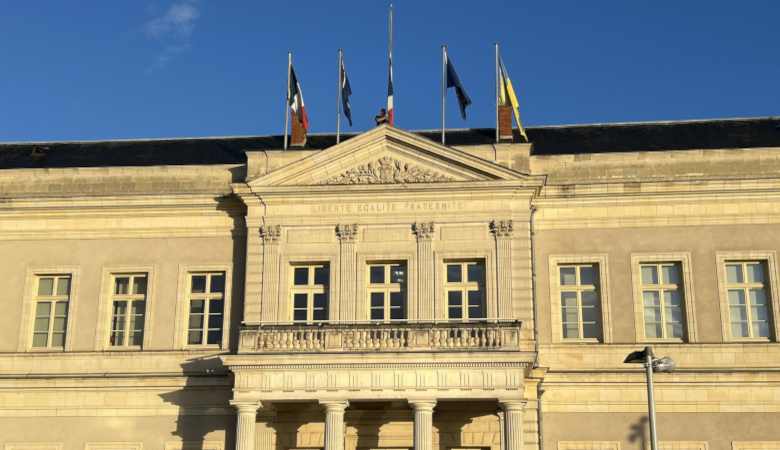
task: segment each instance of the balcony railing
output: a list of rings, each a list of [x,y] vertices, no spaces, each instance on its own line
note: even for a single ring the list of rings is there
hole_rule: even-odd
[[[242,326],[239,353],[352,352],[370,352],[393,351],[409,352],[440,351],[482,351],[519,349],[519,331],[522,324],[518,321],[493,321],[460,323],[402,322],[378,323],[331,323],[315,325],[276,323]]]

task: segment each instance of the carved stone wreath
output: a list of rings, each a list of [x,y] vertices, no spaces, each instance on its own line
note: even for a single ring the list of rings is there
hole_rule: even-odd
[[[445,182],[455,180],[438,172],[415,165],[405,164],[391,157],[382,157],[375,163],[370,163],[366,165],[361,165],[354,169],[349,170],[337,176],[331,177],[316,184],[327,184],[331,185],[342,184],[380,184]]]

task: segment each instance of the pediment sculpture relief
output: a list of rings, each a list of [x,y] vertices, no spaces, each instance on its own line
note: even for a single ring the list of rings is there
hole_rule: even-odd
[[[331,177],[318,183],[319,185],[326,184],[332,185],[345,184],[381,184],[404,183],[425,183],[455,181],[452,178],[430,169],[404,163],[388,156],[380,158],[376,163],[369,163],[347,171],[337,176]]]

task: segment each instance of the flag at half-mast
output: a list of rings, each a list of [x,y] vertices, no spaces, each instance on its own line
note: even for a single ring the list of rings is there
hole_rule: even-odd
[[[341,74],[342,84],[341,89],[342,103],[344,114],[348,120],[351,128],[353,124],[351,117],[351,110],[349,101],[349,97],[352,93],[351,88],[344,65],[342,60],[341,67]]]
[[[518,128],[522,136],[525,138],[526,142],[529,142],[520,118],[518,107],[519,103],[518,102],[510,80],[502,60],[499,55],[500,75],[501,77],[499,99],[499,105],[506,105],[511,106],[515,117]]]
[[[308,120],[305,108],[302,92],[293,68],[290,64],[290,79],[288,89],[288,104],[293,110],[305,129],[308,130],[309,128]]]

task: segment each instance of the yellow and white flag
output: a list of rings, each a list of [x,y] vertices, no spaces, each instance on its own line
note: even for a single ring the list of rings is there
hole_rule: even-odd
[[[520,132],[527,142],[529,141],[521,121],[518,108],[518,102],[511,83],[503,63],[499,55],[500,72],[501,76],[499,99],[499,104],[504,105],[508,105],[512,107],[516,122]]]

